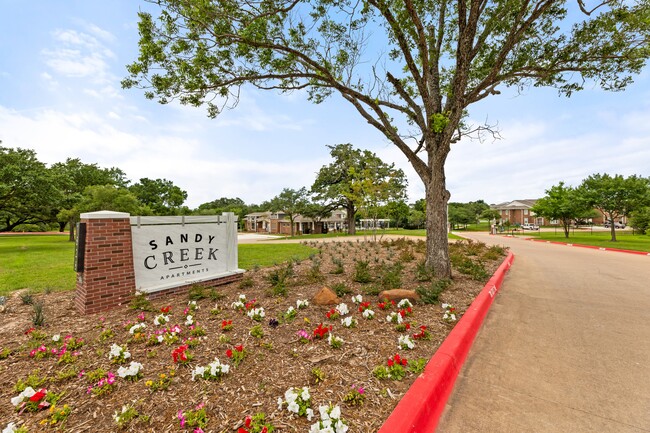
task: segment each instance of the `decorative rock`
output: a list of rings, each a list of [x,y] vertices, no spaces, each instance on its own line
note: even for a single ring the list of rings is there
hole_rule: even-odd
[[[411,301],[420,301],[420,296],[416,292],[412,290],[398,289],[389,290],[383,291],[379,294],[379,299],[382,300],[386,299],[398,302],[403,299],[407,299]]]
[[[334,305],[339,303],[339,299],[335,293],[331,289],[327,287],[323,287],[320,291],[317,292],[313,299],[312,303],[316,305]]]

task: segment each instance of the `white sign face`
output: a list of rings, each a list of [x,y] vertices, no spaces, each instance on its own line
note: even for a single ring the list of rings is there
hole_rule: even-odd
[[[228,250],[228,223],[208,223],[207,224],[163,225],[154,225],[132,226],[133,250],[136,290],[143,292],[152,292],[205,280],[222,277],[233,273],[237,269],[229,269]]]

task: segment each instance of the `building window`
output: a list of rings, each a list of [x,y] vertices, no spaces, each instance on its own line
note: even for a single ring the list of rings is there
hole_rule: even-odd
[[[528,209],[524,209],[523,213],[524,215],[528,215],[529,214],[529,210]]]

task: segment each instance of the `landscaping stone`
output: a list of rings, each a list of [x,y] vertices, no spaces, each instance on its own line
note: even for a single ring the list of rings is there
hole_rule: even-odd
[[[407,299],[411,301],[416,301],[420,300],[420,296],[413,290],[398,289],[389,290],[383,291],[379,294],[379,299],[382,300],[386,299],[397,302],[403,299]]]
[[[317,292],[313,299],[312,303],[316,305],[337,305],[340,301],[335,292],[333,292],[329,287],[324,287]]]

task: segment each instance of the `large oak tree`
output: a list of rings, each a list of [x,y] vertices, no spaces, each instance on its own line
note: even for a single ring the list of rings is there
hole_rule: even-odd
[[[123,81],[124,87],[146,87],[146,97],[166,103],[176,99],[185,104],[199,105],[207,103],[210,116],[237,102],[241,85],[249,84],[261,89],[307,89],[311,100],[318,103],[335,92],[352,105],[363,118],[403,152],[425,185],[427,230],[427,262],[439,277],[451,277],[447,238],[447,203],[451,194],[446,189],[445,162],[452,143],[487,127],[467,123],[468,108],[474,103],[497,94],[502,86],[553,86],[566,95],[581,89],[587,81],[594,81],[607,90],[621,90],[631,81],[630,73],[640,72],[648,55],[650,16],[648,0],[602,0],[592,7],[583,0],[572,2],[552,0],[334,0],[151,0],[161,8],[158,16],[140,12],[140,55],[128,68],[130,76]]]

